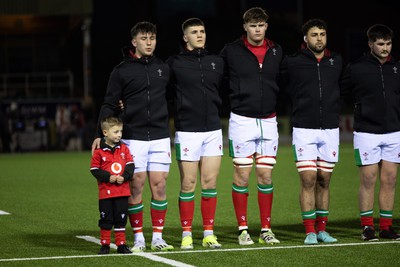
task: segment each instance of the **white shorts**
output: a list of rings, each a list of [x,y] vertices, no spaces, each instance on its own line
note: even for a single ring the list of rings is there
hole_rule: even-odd
[[[263,119],[246,117],[235,114],[231,112],[229,122],[229,152],[231,157],[246,157],[251,156],[255,153],[265,156],[269,156],[276,157],[278,146],[278,142],[279,134],[278,134],[276,117]]]
[[[171,163],[171,149],[170,138],[161,139],[149,141],[130,140],[124,139],[122,140],[129,148],[131,154],[132,154],[135,164],[135,173],[139,172],[150,171],[158,171],[169,172],[169,168]]]
[[[338,162],[339,156],[339,128],[331,129],[312,129],[298,128],[294,127],[292,134],[292,142],[295,160],[296,161],[315,160],[319,159],[328,162]]]
[[[356,165],[359,166],[374,164],[378,163],[382,160],[395,163],[400,163],[400,131],[396,132],[384,134],[375,134],[359,132],[354,132],[354,153],[355,157]]]
[[[175,142],[176,156],[177,160],[188,161],[199,161],[200,157],[215,156],[223,156],[223,152],[222,129],[206,132],[187,132],[177,131],[175,134]]]

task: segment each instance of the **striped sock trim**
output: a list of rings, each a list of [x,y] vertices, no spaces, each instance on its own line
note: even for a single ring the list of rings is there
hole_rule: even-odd
[[[234,184],[232,184],[232,190],[238,193],[244,194],[248,193],[248,187],[246,186],[238,186]]]
[[[157,210],[166,210],[168,205],[168,204],[167,200],[158,201],[153,199],[151,201],[151,208]]]
[[[316,214],[315,210],[310,210],[312,211],[308,211],[302,212],[302,218],[305,219],[316,219]]]
[[[202,197],[214,198],[217,197],[217,190],[215,189],[202,189],[201,194]]]
[[[136,214],[143,211],[144,205],[141,203],[137,204],[135,204],[128,207],[128,214]]]
[[[329,211],[327,210],[317,209],[316,212],[316,216],[319,217],[328,217],[329,213]]]
[[[273,193],[273,184],[268,185],[267,183],[267,185],[257,184],[257,187],[258,191],[265,194],[269,194]]]
[[[361,211],[360,214],[361,217],[366,217],[373,216],[373,210],[368,210],[366,211]]]
[[[195,197],[195,193],[193,192],[186,193],[180,192],[179,199],[180,201],[184,202],[188,202],[193,201]]]
[[[380,210],[380,214],[379,212],[381,218],[392,218],[393,216],[393,211],[384,210]]]

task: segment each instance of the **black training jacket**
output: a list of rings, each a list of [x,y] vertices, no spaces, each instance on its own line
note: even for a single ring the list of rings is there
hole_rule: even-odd
[[[221,105],[221,99],[219,93],[223,76],[224,64],[223,60],[220,56],[214,55],[209,55],[205,49],[197,49],[190,51],[185,49],[180,54],[170,57],[167,61],[170,67],[171,73],[171,77],[170,82],[173,88],[174,96],[175,111],[174,118],[176,130],[188,132],[203,132],[221,129],[219,113],[219,109]]]
[[[354,98],[354,131],[361,132],[380,134],[400,131],[400,63],[391,57],[382,65],[373,55],[368,54],[348,65],[343,75],[342,86],[343,94],[352,93]]]
[[[126,51],[124,61],[117,65],[110,74],[107,91],[99,115],[99,123],[102,118],[120,113],[119,100],[123,100],[124,104],[124,108],[120,116],[124,123],[123,130],[123,139],[129,139],[147,141],[155,140],[169,137],[167,100],[166,97],[166,90],[170,74],[168,64],[153,56],[149,57],[143,57],[139,59],[132,56],[132,51]],[[101,129],[98,127],[97,137],[101,136]]]
[[[286,89],[291,98],[292,104],[292,127],[316,129],[331,129],[339,127],[340,101],[340,78],[342,73],[343,63],[342,57],[338,54],[331,52],[327,49],[325,49],[323,58],[318,62],[315,56],[310,50],[303,46],[303,48],[293,55],[286,56],[282,64],[282,68],[281,72],[283,81],[282,84],[286,84]]]
[[[236,114],[249,117],[256,118],[268,117],[276,112],[276,102],[279,89],[277,83],[281,61],[283,56],[282,48],[278,44],[266,39],[268,50],[264,58],[262,69],[259,65],[257,58],[245,45],[243,39],[239,39],[229,44],[225,45],[220,54],[225,59],[225,67],[229,80],[229,92],[231,111]]]

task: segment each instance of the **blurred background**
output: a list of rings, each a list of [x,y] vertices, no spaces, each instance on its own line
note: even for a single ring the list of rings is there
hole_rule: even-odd
[[[302,43],[301,25],[310,18],[323,18],[328,24],[328,48],[342,54],[346,63],[362,55],[367,49],[366,29],[376,23],[386,24],[395,31],[393,54],[399,56],[399,11],[395,0],[339,1],[290,0],[284,1],[228,0],[115,0],[111,1],[79,0],[0,0],[0,128],[1,134],[0,153],[49,150],[89,150],[92,143],[98,114],[106,89],[108,77],[114,66],[122,61],[121,48],[130,44],[130,29],[137,21],[148,20],[158,25],[156,56],[164,60],[178,51],[178,46],[181,35],[181,22],[190,17],[199,17],[205,22],[207,34],[207,49],[212,53],[219,53],[225,44],[238,38],[244,33],[242,15],[249,7],[258,6],[264,8],[270,16],[267,37],[280,44],[287,54],[294,53]],[[282,93],[277,106],[280,133],[282,142],[290,140],[290,124],[289,119],[290,103]],[[351,107],[344,107],[341,119],[341,138],[345,141],[351,141],[352,131]],[[229,111],[229,105],[224,98],[221,116],[225,124]]]

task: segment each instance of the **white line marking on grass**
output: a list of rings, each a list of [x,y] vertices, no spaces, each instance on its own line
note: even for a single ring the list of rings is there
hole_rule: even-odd
[[[189,265],[178,261],[168,259],[147,253],[134,253],[134,255],[140,256],[156,262],[160,262],[166,264],[179,267],[194,267],[193,265]],[[84,240],[98,244],[100,244],[100,240],[94,237],[90,236],[76,236],[77,238],[84,239]],[[111,243],[110,246],[110,248],[117,249],[117,247],[115,244]],[[133,255],[131,254],[126,254],[129,255]]]
[[[97,255],[84,255],[62,256],[45,257],[25,258],[18,258],[0,259],[0,262],[27,261],[47,260],[60,259],[88,258],[103,257],[133,256],[139,256],[147,258],[152,260],[161,258],[163,263],[168,264],[173,266],[186,267],[194,267],[193,265],[189,265],[184,263],[163,258],[156,256],[156,254],[170,254],[193,253],[199,253],[222,252],[247,251],[256,250],[288,249],[297,248],[312,248],[335,247],[355,246],[372,245],[382,245],[393,244],[400,245],[400,242],[396,241],[387,241],[385,242],[368,242],[352,243],[336,244],[314,245],[285,246],[271,246],[267,247],[245,248],[219,249],[180,251],[158,252],[147,252],[128,254],[119,254]]]
[[[5,211],[0,210],[0,215],[9,215],[11,214]]]
[[[94,242],[92,243],[100,244],[100,240],[91,236],[75,236],[78,238],[83,239],[89,242]],[[110,248],[115,249],[117,249],[117,247],[114,243],[110,243]]]
[[[161,253],[166,254],[170,254],[193,253],[199,253],[222,252],[244,251],[259,250],[267,250],[282,249],[305,248],[311,248],[334,247],[354,246],[367,245],[372,245],[393,244],[400,245],[400,241],[387,241],[381,242],[377,241],[373,241],[371,242],[350,243],[338,244],[332,244],[310,245],[287,246],[273,246],[263,247],[247,248],[249,247],[243,248],[218,249],[202,250],[192,250],[176,251],[158,252],[154,252],[151,254],[159,254]]]

